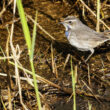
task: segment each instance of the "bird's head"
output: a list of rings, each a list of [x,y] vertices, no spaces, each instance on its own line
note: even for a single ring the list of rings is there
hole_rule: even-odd
[[[73,29],[77,27],[80,21],[79,19],[73,16],[69,16],[64,19],[61,19],[60,25],[61,24],[63,24],[67,32],[69,29]]]

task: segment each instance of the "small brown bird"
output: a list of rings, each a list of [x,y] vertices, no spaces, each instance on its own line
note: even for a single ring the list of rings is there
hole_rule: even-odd
[[[93,55],[94,51],[94,48],[109,40],[110,40],[110,33],[109,35],[105,35],[105,33],[99,33],[90,28],[84,24],[77,18],[73,16],[69,16],[67,17],[61,22],[60,23],[64,25],[65,29],[66,29],[65,34],[68,40],[71,45],[76,47],[78,50],[83,51],[89,51],[92,53],[87,57],[88,58],[84,61],[87,62],[89,58]]]

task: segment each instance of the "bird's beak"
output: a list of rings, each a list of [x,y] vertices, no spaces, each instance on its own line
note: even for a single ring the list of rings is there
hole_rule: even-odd
[[[60,22],[57,24],[64,24],[64,22]]]
[[[64,18],[61,18],[59,24],[64,24]]]
[[[63,22],[59,22],[58,24],[62,24],[65,28],[67,32],[68,29],[68,26]]]
[[[65,18],[61,18],[59,23],[57,24],[61,24],[65,27],[66,31],[68,30],[68,26],[65,24],[64,19]]]

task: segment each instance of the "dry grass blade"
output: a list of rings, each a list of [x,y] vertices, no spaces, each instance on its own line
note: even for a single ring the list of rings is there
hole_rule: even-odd
[[[95,13],[85,4],[83,0],[80,0],[80,1],[91,13],[96,17],[97,17]],[[110,29],[110,27],[106,25],[107,24],[103,22],[105,21],[102,21],[100,18],[99,20],[109,31]]]
[[[43,27],[39,25],[41,24],[36,23],[34,19],[32,19],[32,17],[30,15],[26,14],[27,17],[34,23],[46,34],[53,40],[55,40],[55,38],[49,34],[46,30],[42,28]]]
[[[12,0],[9,1],[7,6],[5,6],[5,0],[4,1],[4,3],[2,11],[0,13],[0,19],[1,17],[6,10],[9,5],[12,5],[10,4],[14,1]]]

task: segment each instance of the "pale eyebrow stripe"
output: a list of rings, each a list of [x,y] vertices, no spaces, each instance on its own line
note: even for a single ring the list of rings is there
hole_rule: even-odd
[[[70,19],[64,21],[74,21],[72,22],[76,21],[76,19],[72,20],[71,19],[69,20]]]

